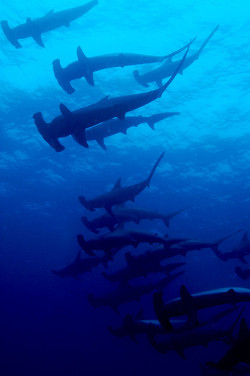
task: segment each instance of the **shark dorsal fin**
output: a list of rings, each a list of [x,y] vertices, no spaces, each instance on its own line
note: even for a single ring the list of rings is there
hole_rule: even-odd
[[[113,191],[121,188],[121,178],[119,178],[116,182],[112,190]]]
[[[59,107],[60,107],[60,110],[64,118],[67,120],[71,119],[72,115],[72,113],[65,105],[61,103]]]
[[[185,285],[182,285],[180,288],[180,296],[182,300],[186,300],[191,298],[191,295]]]
[[[77,57],[79,62],[84,62],[88,59],[84,53],[83,52],[81,47],[79,45],[77,48]]]
[[[241,242],[242,243],[248,242],[248,233],[246,232],[245,231],[242,237]]]
[[[243,339],[248,335],[249,331],[246,321],[244,318],[242,318],[240,324],[239,330],[239,334],[238,336],[239,340]]]
[[[54,13],[54,9],[51,9],[50,11],[45,14],[45,17],[53,14]]]
[[[96,103],[100,104],[103,103],[104,103],[108,100],[109,96],[108,94],[107,96],[106,96]]]

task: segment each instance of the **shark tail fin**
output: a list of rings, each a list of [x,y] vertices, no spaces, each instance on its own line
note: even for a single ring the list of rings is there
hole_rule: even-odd
[[[2,20],[4,21],[1,21],[1,26],[4,33],[7,38],[11,44],[15,46],[18,49],[22,47],[22,46],[18,41],[18,40],[15,36],[13,32],[10,28],[7,21],[6,20]]]
[[[148,188],[150,185],[150,183],[156,169],[164,155],[164,151],[157,160],[148,177],[146,181],[147,183]]]
[[[133,75],[136,81],[141,85],[145,87],[148,87],[149,86],[143,79],[140,75],[138,70],[134,70],[133,73]]]
[[[245,275],[244,274],[243,270],[240,266],[236,266],[238,267],[235,267],[235,272],[238,276],[240,278],[244,280],[245,280],[247,279]]]
[[[193,41],[192,39],[188,45],[188,46],[184,55],[177,67],[175,71],[166,83],[158,89],[158,97],[160,98],[164,92],[174,79],[178,73],[182,71],[183,65],[185,61],[187,55],[191,44]]]
[[[92,232],[96,234],[100,233],[99,232],[91,223],[87,218],[86,216],[82,216],[81,219],[83,224]],[[81,195],[80,197],[82,197]]]
[[[61,60],[57,59],[52,62],[54,74],[59,84],[62,88],[65,91],[69,94],[72,94],[75,90],[71,85],[69,80],[67,78],[66,80],[66,75],[63,68],[62,69],[60,61]]]
[[[209,35],[203,43],[197,53],[197,59],[198,59],[201,53],[209,41],[218,29],[219,27],[219,26],[218,24],[215,28]]]
[[[242,229],[240,229],[224,237],[220,238],[215,241],[213,246],[212,249],[215,253],[218,252],[218,246],[223,242],[234,235],[242,231]]]

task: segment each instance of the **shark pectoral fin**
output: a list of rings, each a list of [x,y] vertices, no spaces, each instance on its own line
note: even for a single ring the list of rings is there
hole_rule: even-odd
[[[59,107],[61,112],[63,116],[66,120],[71,120],[72,118],[72,113],[65,105],[61,103]]]
[[[121,134],[122,133],[125,135],[127,135],[127,129],[123,129],[125,130],[121,130]]]
[[[89,85],[94,86],[94,83],[93,72],[88,70],[85,74],[85,76],[84,74],[85,78]]]
[[[32,37],[38,45],[44,48],[45,48],[45,47],[42,40],[41,35],[40,33],[34,33],[33,32]]]
[[[158,86],[158,87],[162,87],[163,85],[162,80],[158,80],[156,81],[155,81]]]
[[[107,150],[107,148],[104,142],[104,139],[96,139],[97,142],[102,149]]]
[[[72,133],[72,136],[75,141],[82,146],[88,148],[89,146],[86,140],[86,136],[85,131],[80,131]]]
[[[153,121],[150,119],[148,119],[147,123],[152,130],[155,130],[154,125],[155,125]]]
[[[60,152],[64,150],[66,148],[57,140],[59,139],[55,138],[53,140],[52,138],[49,142],[49,144],[50,144],[52,148],[54,148],[56,152]]]
[[[186,360],[186,357],[184,353],[184,349],[182,347],[178,346],[177,347],[176,345],[175,350],[180,357],[185,360]]]
[[[107,212],[109,214],[113,217],[114,217],[114,213],[112,211],[112,207],[110,206],[105,206],[104,208]]]
[[[135,342],[137,345],[139,343],[135,335],[135,334],[130,333],[129,336],[133,342]]]

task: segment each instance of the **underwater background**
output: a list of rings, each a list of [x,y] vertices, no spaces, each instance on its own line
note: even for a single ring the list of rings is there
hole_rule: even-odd
[[[194,347],[185,351],[187,360],[183,360],[173,351],[164,355],[155,351],[141,335],[138,345],[129,338],[115,338],[106,329],[107,325],[119,326],[126,313],[136,314],[143,306],[145,318],[155,318],[151,294],[143,296],[140,301],[121,305],[119,316],[108,307],[93,308],[86,297],[90,292],[101,296],[113,287],[101,274],[104,268],[100,266],[81,276],[78,280],[58,277],[50,272],[71,263],[79,250],[76,235],[81,233],[89,239],[94,237],[82,224],[80,218],[83,214],[93,219],[101,210],[93,214],[79,205],[78,196],[83,194],[88,199],[110,190],[118,178],[122,176],[122,185],[128,185],[145,179],[161,152],[166,152],[152,180],[150,189],[145,189],[136,199],[136,205],[166,213],[181,209],[189,208],[170,222],[169,236],[213,241],[241,228],[249,230],[250,189],[249,170],[250,158],[249,95],[249,4],[244,0],[182,0],[178,1],[112,0],[100,0],[98,5],[66,28],[60,28],[43,35],[44,50],[30,38],[22,40],[23,47],[17,51],[0,31],[0,63],[1,67],[0,104],[0,190],[1,200],[0,223],[1,232],[0,273],[0,324],[1,330],[0,369],[1,375],[65,376],[86,375],[150,375],[159,373],[170,376],[187,374],[200,375],[200,364],[208,360],[218,360],[218,354],[227,348],[220,342],[211,342],[208,347]],[[219,28],[200,56],[182,75],[178,75],[161,98],[131,113],[144,116],[167,111],[177,111],[181,114],[156,124],[154,132],[145,124],[128,130],[127,134],[117,134],[105,140],[107,152],[92,140],[89,149],[78,146],[70,136],[61,140],[66,149],[61,153],[56,153],[41,137],[31,116],[41,110],[47,122],[59,115],[59,104],[63,103],[73,110],[96,102],[107,95],[118,96],[147,91],[135,81],[132,73],[137,67],[114,68],[95,73],[95,87],[89,86],[85,80],[74,81],[75,92],[70,96],[60,88],[53,74],[52,61],[59,57],[63,66],[76,60],[76,49],[79,45],[88,57],[117,52],[127,52],[151,55],[164,55],[176,50],[197,36],[190,48],[194,52],[219,23]],[[241,281],[233,270],[240,262],[236,260],[221,262],[210,249],[188,253],[185,259],[184,274],[164,289],[164,301],[179,296],[180,285],[185,284],[192,293],[222,287],[249,287],[249,280]],[[26,17],[37,18],[52,10],[58,11],[83,4],[78,0],[9,1],[1,0],[1,19],[7,19],[11,28],[26,21]],[[142,221],[140,228],[162,235],[166,235],[166,227],[159,221]],[[115,256],[115,261],[109,265],[109,273],[125,266],[124,249]],[[240,242],[240,233],[223,243],[221,249],[227,251]],[[133,253],[142,253],[150,246],[141,244]],[[138,71],[148,71],[147,65],[138,67]],[[155,280],[156,276],[149,276],[147,280]],[[152,83],[150,89],[157,88]],[[175,260],[183,261],[181,256]]]

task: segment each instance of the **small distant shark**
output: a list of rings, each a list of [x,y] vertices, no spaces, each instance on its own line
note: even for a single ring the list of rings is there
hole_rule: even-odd
[[[100,236],[97,238],[86,241],[82,235],[77,235],[78,242],[81,247],[87,254],[91,256],[95,255],[93,251],[96,250],[102,250],[108,252],[113,249],[120,249],[126,246],[130,245],[136,247],[141,243],[147,243],[151,244],[155,243],[159,243],[163,244],[167,246],[169,241],[165,238],[149,232],[137,230],[127,229],[126,230],[120,227],[116,231]]]
[[[71,135],[77,143],[84,147],[88,147],[86,139],[86,129],[115,117],[124,121],[126,113],[141,107],[161,97],[166,89],[174,79],[185,60],[189,49],[189,46],[176,70],[167,83],[160,88],[145,93],[128,95],[112,98],[106,97],[97,103],[77,110],[72,112],[63,104],[60,104],[61,115],[53,119],[50,123],[46,123],[41,112],[36,113],[32,116],[39,132],[47,143],[58,152],[64,151],[65,147],[57,139]]]
[[[145,87],[148,87],[150,82],[155,82],[160,88],[162,85],[162,80],[172,75],[172,73],[177,68],[175,67],[179,65],[179,61],[174,61],[174,62],[170,59],[165,61],[163,65],[146,73],[140,74],[136,69],[133,73],[134,77],[138,83]],[[184,69],[191,65],[195,60],[197,60],[208,42],[217,30],[218,30],[219,26],[216,27],[211,33],[202,45],[198,51],[186,59],[182,67],[179,71],[180,74],[183,74]]]
[[[188,44],[176,51],[167,55],[161,56],[152,56],[129,53],[118,53],[106,55],[99,56],[88,58],[83,52],[80,46],[77,49],[77,58],[78,60],[68,65],[67,67],[63,68],[62,67],[59,59],[54,60],[52,63],[55,76],[59,84],[68,94],[72,94],[75,90],[70,83],[73,80],[83,78],[84,76],[89,85],[94,86],[94,79],[93,75],[95,71],[116,67],[122,67],[134,65],[145,64],[150,63],[161,62],[166,59],[170,59],[175,55],[181,52],[187,48]]]
[[[144,319],[142,310],[138,312],[138,313],[134,319],[131,314],[127,314],[124,319],[122,325],[118,328],[114,329],[113,327],[109,326],[107,328],[111,334],[118,337],[122,337],[129,336],[134,342],[138,343],[137,339],[137,335],[147,335],[148,338],[153,338],[157,335],[164,335],[170,333],[171,335],[175,334],[175,335],[192,330],[189,322],[185,320],[175,320],[171,319],[171,324],[173,328],[169,331],[162,327],[162,326],[158,320],[146,320]],[[236,310],[234,307],[223,311],[207,319],[200,322],[199,327],[214,324],[229,314]]]
[[[101,297],[96,297],[92,294],[88,294],[88,299],[92,306],[96,308],[100,306],[111,306],[114,311],[118,313],[117,307],[121,304],[132,301],[139,301],[141,296],[149,293],[157,289],[163,289],[164,287],[183,274],[183,272],[178,272],[167,277],[159,281],[145,285],[132,286],[128,283],[124,284],[120,284],[118,288],[107,294]]]
[[[18,40],[23,39],[30,37],[34,39],[34,40],[39,46],[44,47],[43,40],[42,42],[41,34],[45,33],[63,26],[69,27],[70,23],[83,15],[96,5],[98,4],[98,0],[93,0],[86,4],[76,7],[54,13],[53,9],[42,17],[32,20],[31,18],[27,18],[26,23],[22,24],[11,29],[8,25],[8,22],[5,20],[0,22],[4,33],[11,44],[15,46],[17,49],[22,47]]]
[[[250,278],[250,268],[244,269],[243,269],[240,267],[236,267],[235,270],[236,274],[242,279],[245,280],[249,278]]]
[[[106,227],[111,231],[115,231],[115,227],[121,223],[132,222],[139,224],[141,220],[151,220],[158,219],[162,220],[165,225],[169,227],[171,219],[182,212],[186,209],[182,209],[168,214],[162,214],[158,212],[155,212],[141,208],[135,207],[118,206],[113,209],[114,216],[110,216],[109,214],[105,214],[90,221],[84,216],[81,218],[83,223],[91,232],[95,233],[99,233],[99,229]]]
[[[241,240],[239,245],[236,247],[231,250],[233,251],[227,252],[222,252],[218,250],[215,252],[218,258],[222,260],[223,261],[227,261],[234,258],[238,259],[242,262],[246,264],[247,264],[247,261],[245,259],[246,256],[250,255],[250,241],[249,241],[247,232],[244,232]]]
[[[106,279],[112,282],[118,282],[127,281],[131,279],[141,277],[145,277],[149,274],[154,273],[163,273],[168,275],[174,270],[180,267],[185,265],[185,262],[181,262],[163,265],[162,266],[158,261],[152,263],[146,264],[141,264],[140,268],[136,267],[133,267],[133,263],[129,264],[128,265],[127,267],[120,270],[112,274],[108,274],[105,272],[101,273]]]
[[[156,340],[153,336],[148,336],[149,341],[152,346],[158,351],[165,354],[168,351],[175,351],[184,359],[186,359],[184,352],[184,349],[189,348],[195,346],[207,346],[212,341],[216,341],[223,340],[228,342],[228,339],[231,340],[233,332],[243,312],[241,311],[232,325],[226,327],[221,325],[221,324],[216,327],[209,325],[187,328],[183,330],[176,333],[171,331],[162,335],[158,335]]]
[[[162,299],[162,293],[155,293],[153,299],[155,312],[159,321],[167,329],[171,328],[170,317],[177,316],[187,315],[189,321],[195,325],[199,325],[198,314],[198,310],[225,304],[230,304],[234,305],[241,302],[250,302],[250,289],[234,287],[232,288],[224,288],[202,292],[191,295],[188,291],[185,285],[182,285],[180,289],[180,298],[173,299],[165,304]]]
[[[218,248],[219,245],[226,240],[236,234],[242,231],[241,229],[240,229],[224,237],[220,238],[213,242],[209,242],[189,239],[179,243],[175,247],[175,249],[179,249],[184,251],[185,253],[189,251],[195,250],[199,250],[203,249],[208,248],[212,249],[216,254],[219,253]]]
[[[114,250],[113,250],[101,257],[99,257],[81,258],[81,251],[78,252],[76,257],[74,261],[70,264],[62,269],[58,270],[51,270],[52,273],[58,276],[63,278],[68,277],[72,277],[76,279],[77,280],[79,275],[84,273],[91,272],[93,268],[99,266],[97,265],[103,264],[106,268],[109,261],[112,261],[113,257],[116,253],[118,251]]]
[[[154,130],[154,125],[158,122],[163,120],[169,117],[175,116],[181,114],[178,112],[164,112],[166,113],[161,113],[153,115],[148,117],[140,116],[135,117],[129,116],[122,121],[118,119],[114,119],[108,120],[102,123],[86,129],[86,141],[96,141],[102,149],[107,150],[104,140],[106,138],[119,133],[127,134],[127,130],[132,127],[136,127],[141,124],[147,123],[152,130]]]
[[[233,345],[217,363],[211,362],[207,362],[208,366],[221,370],[228,371],[233,371],[235,367],[241,363],[245,364],[250,365],[250,331],[244,318],[241,318],[240,326],[237,340],[235,342]]]
[[[164,151],[157,160],[155,164],[148,177],[144,180],[138,183],[129,186],[123,187],[121,185],[121,178],[118,179],[114,186],[112,190],[97,197],[89,200],[86,200],[84,196],[79,196],[79,200],[84,207],[89,210],[93,211],[97,208],[104,208],[107,212],[109,214],[114,217],[114,214],[111,208],[116,205],[120,205],[128,201],[134,201],[136,196],[144,190],[145,188],[150,186],[150,183],[156,169],[164,155]]]

